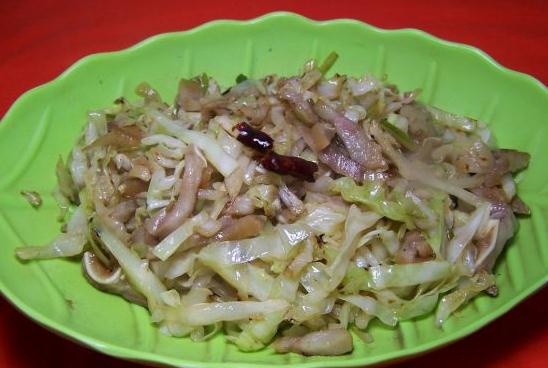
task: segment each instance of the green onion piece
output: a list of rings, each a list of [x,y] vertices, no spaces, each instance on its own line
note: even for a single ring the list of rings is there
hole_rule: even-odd
[[[236,78],[236,83],[238,84],[243,82],[247,80],[249,78],[243,74],[239,74]]]
[[[338,58],[338,54],[335,52],[331,52],[326,58],[319,68],[318,68],[320,72],[321,72],[323,76],[332,66],[335,63]]]
[[[382,127],[396,139],[401,145],[407,149],[412,151],[418,148],[416,143],[412,141],[408,135],[404,132],[394,125],[390,123],[384,118],[380,123]]]

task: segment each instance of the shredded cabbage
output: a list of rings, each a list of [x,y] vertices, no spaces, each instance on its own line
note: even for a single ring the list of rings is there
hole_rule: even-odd
[[[385,188],[381,182],[374,181],[358,185],[350,178],[346,177],[336,180],[332,190],[339,193],[346,201],[364,204],[368,206],[372,211],[395,221],[405,222],[409,227],[413,227],[412,217],[408,214],[404,205],[400,202],[396,200],[389,200]]]
[[[52,242],[45,246],[31,246],[21,247],[16,249],[16,254],[19,258],[27,260],[32,259],[44,259],[62,257],[70,257],[78,255],[82,253],[87,242],[87,235],[88,229],[87,220],[85,212],[82,208],[78,207],[73,213],[67,225],[67,232],[59,235]]]
[[[369,271],[371,278],[371,287],[378,289],[382,289],[394,287],[402,287],[416,285],[440,280],[450,275],[451,271],[451,267],[449,263],[445,261],[426,261],[428,262],[400,265],[383,265],[371,267]]]
[[[165,237],[162,241],[155,246],[152,252],[158,258],[163,261],[167,260],[170,256],[178,250],[184,242],[186,240],[194,233],[194,228],[204,223],[207,219],[207,215],[205,213],[201,213],[186,221],[178,228],[170,234]]]
[[[329,80],[325,77],[339,56],[331,52],[323,63],[310,60],[299,75],[286,78],[274,75],[254,80],[240,74],[234,86],[222,90],[213,77],[205,74],[181,81],[173,104],[166,103],[155,88],[143,82],[136,87],[137,101],[118,97],[113,106],[89,113],[82,133],[65,163],[60,157],[55,168],[58,184],[52,195],[59,204],[63,232],[44,247],[26,246],[15,249],[16,256],[24,260],[82,256],[83,271],[92,285],[148,308],[152,322],[166,335],[202,341],[220,333],[240,350],[251,352],[271,347],[278,353],[293,352],[308,355],[339,355],[353,351],[353,334],[368,344],[377,334],[368,330],[371,320],[392,327],[402,321],[433,314],[438,325],[482,291],[496,295],[495,261],[516,230],[514,213],[529,214],[529,209],[519,197],[513,174],[527,166],[529,155],[518,151],[495,149],[493,135],[484,123],[417,102],[420,89],[402,93],[393,85],[369,74],[356,78],[335,73]],[[35,192],[23,191],[26,199],[39,208],[39,198]]]
[[[174,121],[167,118],[157,111],[153,110],[149,111],[149,113],[166,131],[188,144],[194,144],[204,152],[209,162],[225,177],[230,175],[238,167],[238,163],[222,149],[221,145],[215,140],[206,134],[199,132],[186,129],[178,124]]]

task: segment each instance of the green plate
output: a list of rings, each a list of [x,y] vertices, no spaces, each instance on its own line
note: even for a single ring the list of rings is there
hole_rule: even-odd
[[[545,284],[548,279],[548,248],[546,225],[548,218],[548,190],[545,158],[548,154],[548,94],[545,86],[529,76],[505,69],[483,53],[471,47],[445,42],[417,30],[384,31],[353,20],[315,22],[293,14],[275,13],[250,21],[216,21],[187,32],[158,35],[124,51],[89,56],[78,62],[55,80],[26,93],[11,107],[0,126],[0,291],[32,320],[101,352],[118,357],[178,366],[239,368],[286,364],[296,367],[324,367],[361,366],[420,353],[466,336],[501,315]],[[60,231],[55,203],[49,194],[55,184],[54,165],[59,154],[66,155],[84,123],[86,111],[107,106],[118,96],[133,96],[134,87],[143,80],[156,87],[167,100],[173,98],[179,78],[207,72],[227,87],[240,72],[255,78],[269,73],[296,74],[306,59],[324,57],[333,49],[341,55],[334,69],[338,72],[359,75],[369,71],[378,76],[386,75],[403,89],[423,88],[422,99],[441,108],[481,119],[489,124],[502,147],[510,147],[531,152],[531,166],[519,178],[519,193],[532,209],[531,218],[521,220],[519,233],[507,248],[496,268],[500,294],[496,299],[481,295],[456,314],[440,329],[436,327],[432,316],[402,323],[394,329],[374,324],[371,329],[375,342],[365,345],[356,337],[354,353],[340,357],[303,357],[295,354],[277,355],[270,349],[254,353],[241,353],[219,335],[207,342],[195,343],[187,339],[165,337],[151,325],[145,309],[132,305],[117,297],[99,292],[88,284],[81,275],[79,261],[64,260],[19,263],[12,254],[17,245],[45,243]],[[44,197],[44,205],[38,210],[32,209],[19,194],[20,189],[38,190]]]

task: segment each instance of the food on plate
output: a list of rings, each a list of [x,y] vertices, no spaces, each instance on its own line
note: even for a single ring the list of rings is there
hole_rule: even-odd
[[[119,97],[111,108],[89,112],[87,123],[65,163],[61,158],[56,167],[59,186],[53,193],[60,205],[64,231],[46,247],[27,246],[16,249],[17,256],[23,260],[81,256],[83,273],[93,286],[148,308],[152,322],[168,335],[204,340],[223,330],[227,340],[243,351],[255,351],[271,344],[278,353],[293,352],[308,355],[338,355],[353,351],[353,335],[371,342],[367,329],[373,318],[390,327],[404,320],[434,312],[438,324],[479,293],[498,294],[492,266],[516,230],[516,215],[529,215],[529,207],[518,197],[513,174],[528,167],[529,154],[496,147],[490,130],[480,121],[437,109],[416,100],[421,90],[402,92],[394,85],[371,76],[353,77],[337,74],[325,76],[337,57],[333,52],[320,66],[313,60],[306,63],[301,75],[290,77],[270,75],[258,80],[239,75],[236,84],[225,90],[211,77],[204,74],[180,81],[174,103],[166,103],[155,89],[144,82],[137,87],[138,102]]]

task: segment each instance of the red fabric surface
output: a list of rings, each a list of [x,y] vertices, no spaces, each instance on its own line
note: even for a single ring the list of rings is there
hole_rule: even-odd
[[[293,11],[314,19],[355,18],[383,28],[416,27],[448,40],[466,43],[481,48],[505,66],[534,76],[544,83],[548,83],[548,70],[545,66],[548,58],[548,2],[540,1],[411,1],[393,0],[389,2],[331,1],[327,2],[283,1],[216,1],[193,3],[181,1],[96,1],[92,2],[64,1],[24,1],[2,0],[0,4],[0,117],[4,114],[17,97],[29,89],[52,79],[77,60],[88,54],[125,48],[145,38],[158,33],[188,29],[210,20],[222,18],[249,19],[276,10]],[[533,296],[497,321],[471,336],[449,346],[398,365],[408,367],[548,367],[548,320],[545,309],[548,304],[548,289]],[[124,362],[95,353],[57,336],[36,325],[19,313],[4,300],[0,299],[0,367],[135,367],[133,363]]]

